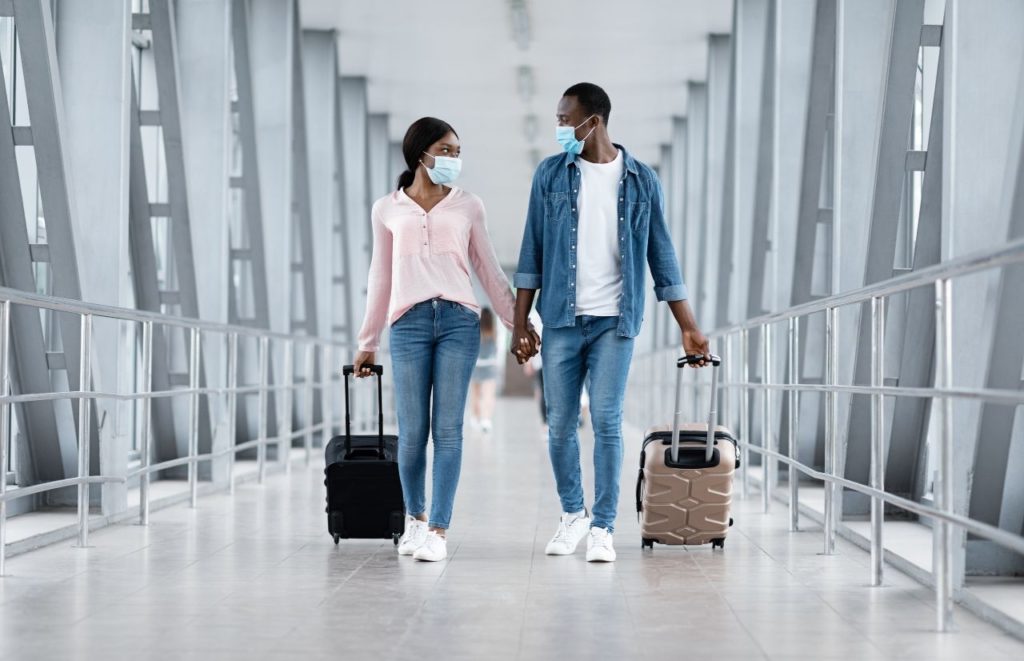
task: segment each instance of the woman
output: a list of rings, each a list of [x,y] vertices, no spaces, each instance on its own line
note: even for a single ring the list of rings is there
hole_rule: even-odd
[[[498,371],[497,331],[493,312],[489,308],[484,308],[480,315],[480,352],[472,375],[470,395],[472,420],[485,434],[491,431],[496,392]]]
[[[405,532],[399,541],[398,552],[427,562],[446,558],[446,538],[461,466],[462,428],[468,385],[479,352],[480,336],[478,309],[469,274],[471,264],[504,324],[512,328],[514,300],[508,281],[499,265],[486,229],[484,207],[479,197],[450,185],[461,171],[459,138],[451,126],[442,120],[428,117],[415,121],[406,132],[402,148],[407,169],[399,176],[397,191],[376,201],[372,208],[373,252],[368,278],[367,307],[354,364],[357,377],[369,376],[384,325],[390,324],[390,347],[399,431],[398,461],[407,515]],[[434,441],[433,485],[430,517],[426,517],[425,486],[428,433]],[[516,350],[524,359],[536,351],[536,336],[531,333]]]

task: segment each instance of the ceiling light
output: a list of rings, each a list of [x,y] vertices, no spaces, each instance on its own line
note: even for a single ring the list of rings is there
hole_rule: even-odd
[[[536,114],[530,114],[524,117],[523,126],[524,136],[528,142],[532,142],[537,138],[539,122]]]
[[[520,50],[527,50],[532,37],[531,32],[531,25],[526,0],[508,0],[510,21],[513,38]]]
[[[524,104],[528,104],[532,101],[535,91],[535,80],[532,66],[523,65],[517,68],[517,90],[520,97]]]

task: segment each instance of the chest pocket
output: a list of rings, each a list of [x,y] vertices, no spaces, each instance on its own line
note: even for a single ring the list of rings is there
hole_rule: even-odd
[[[650,220],[650,207],[647,201],[630,202],[630,210],[631,226],[634,231],[642,231],[648,227]]]
[[[545,217],[547,221],[558,223],[568,221],[570,216],[569,196],[567,192],[550,192],[545,195]]]
[[[430,253],[436,255],[449,253],[464,254],[468,248],[470,231],[470,220],[461,214],[453,213],[443,213],[427,217],[427,231],[429,235]]]

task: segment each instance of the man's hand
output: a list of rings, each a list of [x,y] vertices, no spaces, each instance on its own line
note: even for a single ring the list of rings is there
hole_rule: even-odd
[[[705,360],[690,364],[691,367],[704,367],[710,363],[710,352],[708,340],[698,328],[694,328],[682,332],[682,343],[686,355],[700,355],[705,357]]]
[[[517,326],[513,329],[513,333],[511,347],[511,353],[516,356],[517,362],[521,365],[525,363],[531,358],[538,353],[541,342],[540,337],[532,325],[528,323],[526,326]]]
[[[686,299],[677,301],[670,301],[668,304],[680,328],[682,335],[682,344],[686,355],[697,355],[704,356],[705,360],[690,364],[691,367],[702,367],[710,364],[710,352],[708,340],[700,330],[692,311]]]
[[[364,366],[375,364],[375,352],[359,351],[353,361],[353,372],[356,378],[364,378],[369,376],[372,374],[369,368]]]

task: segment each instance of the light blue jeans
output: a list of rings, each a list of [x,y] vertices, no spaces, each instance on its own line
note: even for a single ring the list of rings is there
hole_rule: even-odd
[[[549,452],[562,508],[566,512],[577,512],[585,509],[577,428],[582,387],[586,379],[590,401],[590,409],[595,437],[594,455],[595,491],[592,526],[613,530],[617,511],[623,451],[621,426],[623,405],[634,340],[617,334],[618,317],[597,317],[580,315],[572,328],[544,328],[542,348],[544,387],[549,429]]]
[[[445,529],[449,527],[461,466],[464,413],[470,378],[478,357],[480,340],[479,317],[475,312],[459,304],[440,299],[434,299],[417,304],[400,317],[390,328],[390,349],[394,378],[399,438],[398,462],[406,510],[409,515],[418,516],[425,512],[425,484],[428,435],[432,435],[434,447],[432,501],[429,519],[429,526]]]

